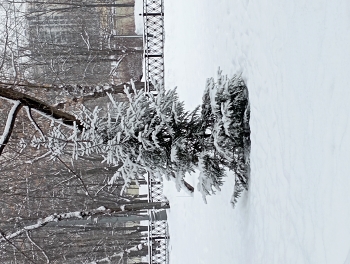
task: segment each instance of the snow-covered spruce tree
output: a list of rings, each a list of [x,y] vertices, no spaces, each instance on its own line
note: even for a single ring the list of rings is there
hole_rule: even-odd
[[[176,90],[166,90],[159,84],[155,84],[156,94],[134,89],[125,89],[129,102],[117,102],[110,96],[111,102],[107,116],[103,118],[99,115],[98,108],[91,112],[85,109],[79,114],[79,118],[84,126],[83,133],[77,129],[65,142],[59,133],[60,143],[57,153],[61,153],[72,147],[71,152],[74,158],[93,153],[98,153],[102,155],[106,163],[121,166],[113,178],[124,177],[126,187],[131,181],[148,172],[161,179],[162,175],[175,181],[177,189],[186,189],[184,178],[185,174],[200,170],[198,189],[203,194],[203,198],[219,190],[226,170],[232,170],[236,176],[234,194],[231,202],[235,204],[241,192],[248,188],[249,166],[249,153],[250,143],[248,90],[240,76],[229,78],[221,75],[219,70],[217,82],[209,78],[203,98],[203,104],[191,112],[185,111],[183,103],[179,101]],[[50,148],[55,148],[50,140]],[[58,137],[53,134],[51,138]]]

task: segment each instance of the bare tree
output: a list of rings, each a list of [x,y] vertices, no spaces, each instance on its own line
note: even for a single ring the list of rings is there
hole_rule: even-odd
[[[133,3],[102,1],[77,1],[73,3],[66,0],[51,2],[22,0],[24,1],[9,1],[7,5],[3,5],[5,24],[3,28],[3,47],[0,77],[1,81],[24,84],[59,84],[102,85],[116,80],[116,72],[121,73],[124,66],[130,59],[140,66],[137,62],[142,58],[142,38],[114,38],[120,34],[125,35],[124,30],[118,33],[118,14],[115,10],[125,7],[132,9]],[[134,80],[138,77],[136,72],[133,76]]]
[[[60,263],[91,262],[102,263],[106,258],[123,262],[137,248],[139,254],[146,254],[145,247],[140,251],[140,245],[144,245],[146,228],[138,226],[139,219],[146,219],[145,211],[150,208],[167,208],[167,204],[149,204],[145,196],[137,193],[121,193],[121,189],[125,182],[121,179],[110,182],[118,167],[102,164],[99,155],[82,156],[77,160],[71,159],[72,153],[66,153],[58,158],[52,158],[53,149],[37,149],[29,144],[33,138],[47,137],[52,124],[61,124],[66,131],[70,131],[75,123],[81,132],[84,128],[72,111],[72,104],[80,106],[86,102],[105,97],[107,93],[123,93],[124,85],[130,85],[128,76],[137,76],[137,74],[124,74],[125,64],[142,59],[142,38],[117,37],[129,33],[116,27],[116,19],[130,19],[129,13],[117,13],[122,9],[132,8],[133,3],[129,1],[49,1],[7,1],[0,4],[0,15],[4,24],[0,29],[0,206],[0,257],[1,263]],[[83,212],[80,218],[68,217],[69,212]],[[137,82],[138,89],[143,89],[143,83]],[[105,212],[90,208],[103,208],[106,208]],[[74,17],[75,25],[69,25]]]

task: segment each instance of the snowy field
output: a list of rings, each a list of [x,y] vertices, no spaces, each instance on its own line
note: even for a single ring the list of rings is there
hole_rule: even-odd
[[[350,263],[350,61],[350,0],[325,1],[321,0],[268,1],[246,0],[165,0],[165,29],[166,33],[165,54],[165,80],[167,88],[177,87],[181,99],[189,110],[200,104],[206,78],[215,76],[219,66],[229,76],[241,72],[250,92],[252,141],[250,190],[241,197],[236,208],[232,209],[229,203],[234,183],[233,177],[228,177],[221,193],[208,198],[208,204],[204,204],[198,191],[191,197],[183,193],[176,193],[173,183],[167,183],[164,188],[172,206],[169,212],[170,238],[170,264],[259,263],[301,263],[331,264]],[[196,187],[197,175],[191,175],[186,179]]]

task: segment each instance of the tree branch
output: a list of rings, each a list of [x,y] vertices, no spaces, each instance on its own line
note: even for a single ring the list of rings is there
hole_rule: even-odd
[[[56,213],[43,218],[38,219],[36,224],[29,225],[24,227],[12,233],[5,234],[4,232],[0,233],[3,237],[0,237],[0,242],[8,242],[12,239],[17,237],[29,231],[35,230],[45,226],[50,223],[57,222],[74,218],[81,218],[79,219],[100,215],[105,215],[116,214],[134,211],[146,209],[165,209],[169,208],[169,204],[164,202],[154,202],[148,203],[144,203],[130,204],[117,205],[119,206],[112,208],[106,208],[105,205],[92,210],[86,210],[57,214]]]
[[[20,101],[15,101],[15,102],[8,115],[8,116],[4,131],[1,137],[0,138],[0,155],[1,155],[11,136],[14,126],[17,115],[22,106],[23,106]]]
[[[44,250],[32,240],[30,236],[28,231],[27,230],[26,234],[30,242],[40,250],[45,257],[47,261],[47,263],[50,263],[50,260]]]
[[[9,244],[16,250],[21,254],[30,262],[34,264],[35,264],[27,255],[23,253],[21,249],[19,248],[13,243],[8,239],[7,238],[2,231],[0,231],[0,235],[1,239],[0,241],[5,241]]]
[[[61,111],[54,107],[49,105],[48,104],[28,95],[11,89],[0,86],[0,97],[7,99],[18,101],[23,105],[33,109],[43,114],[51,116],[55,119],[60,120],[66,125],[73,126],[75,122],[79,130],[83,130],[83,126],[80,121],[74,116],[65,112]]]

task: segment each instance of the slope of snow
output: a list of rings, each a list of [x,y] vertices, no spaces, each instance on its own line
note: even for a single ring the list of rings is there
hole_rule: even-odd
[[[208,205],[204,204],[198,192],[192,198],[183,193],[176,193],[173,183],[165,183],[165,192],[171,203],[169,214],[170,236],[170,264],[254,263],[350,263],[350,245],[350,158],[350,106],[348,102],[350,98],[350,2],[346,0],[327,1],[323,0],[268,1],[246,0],[241,1],[231,0],[175,0],[165,2],[165,28],[166,32],[165,55],[165,82],[168,89],[178,86],[179,98],[184,100],[187,108],[192,109],[201,102],[201,96],[204,90],[206,78],[215,76],[219,66],[228,76],[241,71],[249,89],[251,104],[251,138],[252,142],[250,190],[240,199],[236,208],[232,209],[229,203],[234,183],[232,175],[228,177],[221,193],[208,198]],[[191,175],[186,179],[196,187],[197,175]]]

